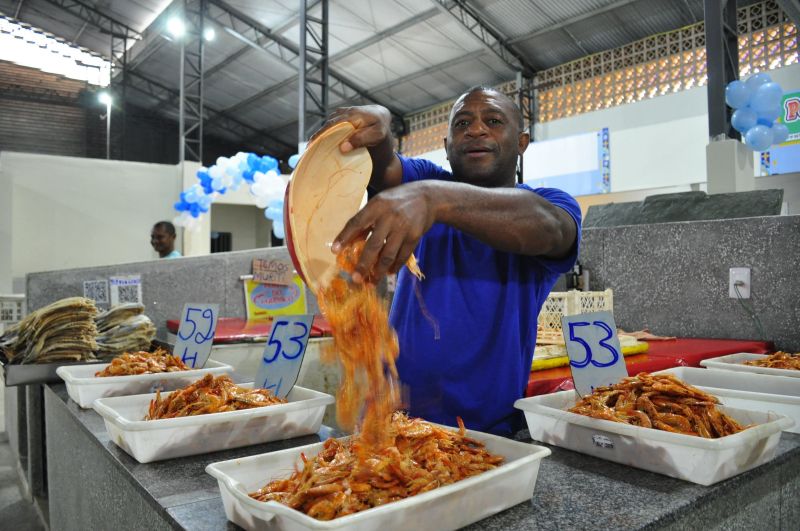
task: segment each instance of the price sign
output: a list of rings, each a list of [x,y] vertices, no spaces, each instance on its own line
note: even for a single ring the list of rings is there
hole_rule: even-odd
[[[561,322],[575,388],[579,395],[584,396],[591,393],[594,388],[614,384],[628,375],[616,330],[613,315],[607,311],[561,317]]]
[[[178,339],[174,348],[173,354],[180,357],[183,362],[192,368],[202,368],[209,358],[215,333],[218,318],[219,304],[196,304],[188,303],[184,306],[178,332]]]
[[[293,277],[293,268],[288,264],[280,260],[253,259],[252,265],[253,271],[253,281],[285,285],[291,285]]]
[[[275,317],[270,335],[264,350],[261,363],[255,381],[256,386],[273,391],[277,397],[285,398],[293,387],[297,380],[309,337],[313,320],[313,315],[296,315]]]

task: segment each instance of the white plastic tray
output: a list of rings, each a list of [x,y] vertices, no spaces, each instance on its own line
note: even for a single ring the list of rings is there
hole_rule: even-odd
[[[112,441],[141,463],[149,462],[292,438],[316,433],[320,427],[326,406],[333,403],[334,399],[331,395],[295,386],[287,397],[289,403],[236,411],[149,421],[142,420],[146,415],[149,405],[155,394],[138,395],[97,399],[94,403],[94,408],[104,419],[106,428]],[[243,387],[252,387],[252,384],[239,384]]]
[[[703,366],[709,368],[760,374],[800,378],[800,370],[782,369],[743,365],[742,362],[747,361],[766,358],[768,356],[763,354],[743,353],[737,353],[714,358],[705,359],[699,363]]]
[[[781,376],[756,375],[732,371],[686,367],[677,367],[658,372],[657,374],[669,373],[687,383],[698,387],[718,397],[724,405],[735,408],[755,411],[772,412],[789,417],[794,421],[794,426],[783,430],[788,432],[800,433],[800,379]]]
[[[772,459],[782,430],[792,425],[792,419],[777,414],[743,410],[720,406],[721,410],[743,424],[754,426],[736,434],[717,439],[708,439],[598,419],[565,411],[576,403],[577,394],[573,390],[517,400],[514,406],[524,411],[532,439],[611,461],[643,469],[703,485],[710,485],[756,467]]]
[[[249,497],[248,493],[259,489],[272,480],[288,477],[300,459],[301,452],[310,457],[319,453],[324,442],[277,452],[210,464],[205,470],[218,480],[227,518],[247,530],[282,530],[291,531],[305,529],[325,530],[344,529],[351,531],[407,529],[415,531],[457,529],[531,499],[542,459],[552,453],[548,448],[514,441],[496,436],[468,430],[468,435],[484,443],[490,452],[505,456],[506,462],[497,468],[446,486],[435,489],[406,499],[328,521],[321,521],[274,501],[260,502]]]
[[[65,382],[69,397],[83,408],[91,408],[95,399],[107,397],[132,395],[147,393],[154,393],[158,390],[169,391],[187,386],[209,373],[215,376],[233,373],[233,366],[209,360],[204,368],[184,371],[150,374],[104,377],[96,377],[95,373],[106,368],[110,363],[89,365],[67,366],[58,367],[56,374]]]

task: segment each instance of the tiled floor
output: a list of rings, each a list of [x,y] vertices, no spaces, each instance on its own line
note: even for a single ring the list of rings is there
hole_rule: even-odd
[[[18,476],[15,466],[15,461],[5,433],[0,432],[0,438],[5,439],[0,442],[0,528],[18,531],[36,531],[45,530],[32,504],[22,498]]]

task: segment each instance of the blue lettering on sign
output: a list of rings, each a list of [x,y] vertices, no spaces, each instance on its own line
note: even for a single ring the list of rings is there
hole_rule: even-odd
[[[177,335],[178,339],[174,348],[175,353],[180,355],[183,362],[193,368],[203,367],[208,359],[210,354],[217,322],[218,304],[190,304],[184,306],[181,323]]]
[[[578,394],[582,396],[592,392],[596,387],[609,385],[617,382],[628,375],[616,334],[613,316],[609,311],[596,312],[562,317],[562,328],[574,384]]]
[[[581,345],[585,351],[585,356],[583,360],[578,361],[570,360],[570,366],[577,368],[582,368],[591,363],[594,367],[606,367],[614,365],[619,359],[619,352],[611,345],[607,341],[612,338],[614,333],[610,327],[604,321],[594,321],[590,324],[589,322],[571,322],[568,324],[569,336],[569,340],[577,343]],[[612,354],[610,361],[602,362],[595,360],[590,346],[584,339],[576,335],[576,329],[579,327],[587,327],[593,325],[605,330],[606,336],[597,343]]]
[[[260,284],[253,289],[250,296],[252,303],[257,307],[263,309],[278,309],[286,307],[296,302],[300,296],[300,290],[296,284],[284,285]]]
[[[284,316],[274,319],[271,332],[264,349],[262,360],[254,382],[263,388],[272,390],[277,396],[285,397],[294,385],[300,370],[304,353],[306,349],[313,320],[313,315],[300,315],[298,316]]]

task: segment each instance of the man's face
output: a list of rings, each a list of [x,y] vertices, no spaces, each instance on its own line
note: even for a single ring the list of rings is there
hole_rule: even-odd
[[[167,254],[174,249],[174,244],[175,236],[169,234],[161,227],[154,227],[151,232],[151,245],[160,255]]]
[[[529,141],[528,133],[521,133],[518,121],[519,117],[511,103],[500,94],[487,91],[474,91],[456,101],[452,111],[448,133],[445,143],[448,158],[454,175],[459,181],[480,186],[492,187],[513,185],[518,156],[525,150]]]

